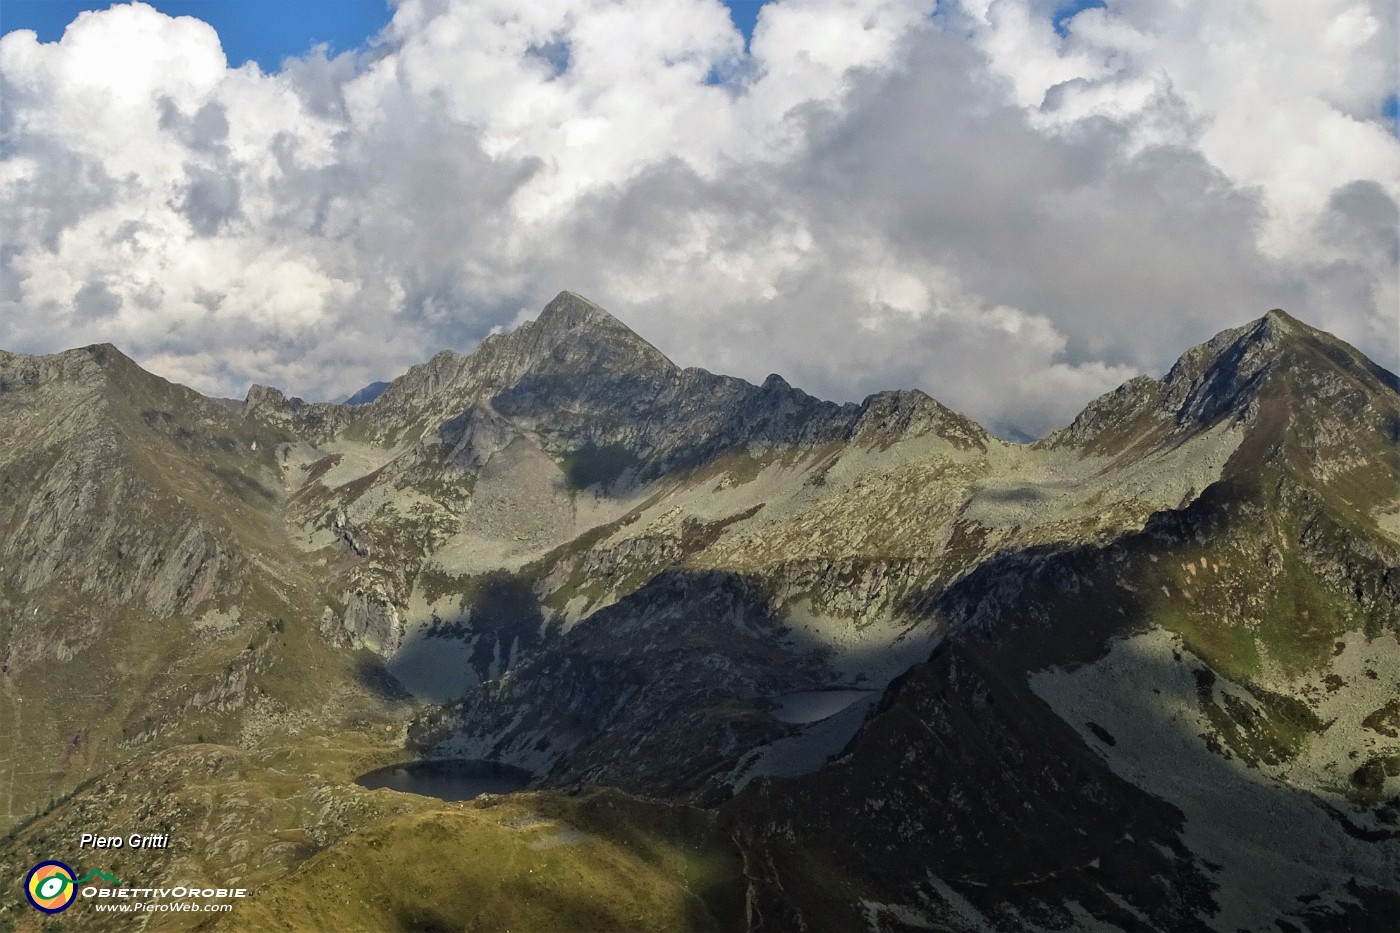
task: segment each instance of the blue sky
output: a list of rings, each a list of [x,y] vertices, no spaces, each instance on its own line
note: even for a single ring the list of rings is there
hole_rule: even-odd
[[[190,15],[210,23],[217,30],[230,64],[236,67],[251,58],[266,72],[276,71],[285,57],[302,54],[315,43],[327,42],[334,53],[358,46],[388,22],[392,13],[385,0],[232,0],[149,0],[151,6],[171,16]],[[34,29],[42,42],[60,39],[65,26],[85,10],[104,10],[112,3],[77,0],[5,0],[0,5],[0,33],[20,29]]]
[[[206,21],[217,30],[230,64],[236,67],[249,60],[256,60],[265,73],[276,71],[284,58],[302,54],[314,44],[328,42],[333,54],[359,46],[388,22],[392,12],[386,0],[156,0],[146,0],[151,6],[171,16],[190,15]],[[4,0],[0,5],[0,33],[32,28],[43,42],[59,40],[65,27],[84,10],[104,10],[112,3],[77,0]],[[733,21],[749,39],[764,0],[727,0]]]
[[[1053,20],[1056,31],[1062,36],[1067,34],[1066,26],[1069,20],[1085,9],[1106,7],[1105,0],[1070,0],[1058,7],[1054,13]]]
[[[763,0],[727,0],[725,5],[729,7],[733,21],[743,34],[747,43],[751,37],[760,9],[763,5]]]

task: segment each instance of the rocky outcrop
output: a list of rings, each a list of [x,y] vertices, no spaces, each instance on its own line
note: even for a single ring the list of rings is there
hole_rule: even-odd
[[[936,434],[959,448],[985,450],[990,437],[984,428],[948,409],[919,390],[880,392],[870,396],[861,405],[859,416],[850,430],[849,439],[851,443],[889,445],[901,440]]]
[[[352,646],[367,648],[385,656],[393,654],[403,642],[404,628],[397,608],[385,594],[372,591],[354,591],[346,594],[347,606],[340,630]]]

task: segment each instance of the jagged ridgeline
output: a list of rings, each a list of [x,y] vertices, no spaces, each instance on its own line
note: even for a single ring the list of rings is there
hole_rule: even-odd
[[[109,345],[38,358],[0,353],[0,812],[6,866],[59,857],[95,824],[171,834],[161,858],[117,851],[105,868],[123,878],[239,884],[255,892],[218,929],[1080,930],[1393,930],[1400,905],[1400,404],[1396,377],[1338,340],[1277,310],[1188,351],[1162,380],[1140,377],[1091,404],[1070,426],[1032,445],[1008,444],[918,391],[877,393],[858,405],[821,402],[772,375],[761,385],[677,365],[599,306],[565,291],[535,320],[463,354],[448,352],[342,404],[309,404],[257,386],[242,403],[210,399],[149,374]],[[353,783],[365,771],[416,758],[488,760],[529,773],[529,791],[463,806]],[[12,890],[0,904],[0,927],[30,919]],[[198,919],[170,913],[150,928],[192,928]],[[74,909],[64,921],[100,929],[99,915]]]

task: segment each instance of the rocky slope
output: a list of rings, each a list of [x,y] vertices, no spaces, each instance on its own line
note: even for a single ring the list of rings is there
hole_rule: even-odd
[[[408,821],[369,839],[367,822],[311,813],[318,783],[346,781],[306,766],[328,734],[367,736],[374,755],[487,758],[529,769],[543,808],[573,806],[552,795],[603,785],[630,792],[624,818],[669,825],[661,849],[690,842],[715,858],[714,890],[662,924],[767,929],[1360,929],[1400,898],[1400,399],[1395,378],[1333,338],[1277,311],[1187,352],[1164,379],[1138,378],[1090,405],[1071,426],[1031,446],[1006,443],[919,392],[882,392],[855,406],[819,402],[772,376],[761,386],[676,365],[598,306],[566,291],[532,323],[413,368],[364,405],[307,404],[262,386],[231,407],[154,378],[107,346],[41,358],[0,355],[0,680],[7,710],[1,779],[15,858],[68,825],[121,806],[109,780],[68,794],[85,778],[191,755],[241,761],[239,793],[316,832],[287,847],[250,824],[247,840],[294,874],[270,899],[317,897],[297,875],[403,843],[423,818],[450,848],[491,829],[382,790],[365,811]],[[362,915],[412,926],[413,910],[381,891]],[[191,828],[208,793],[173,780],[169,790]],[[254,870],[243,855],[206,863],[217,877]],[[669,868],[646,883],[673,900]]]
[[[236,733],[242,711],[261,702],[283,711],[306,709],[320,683],[298,672],[326,665],[333,654],[303,621],[321,600],[319,579],[287,542],[278,511],[284,495],[273,452],[285,437],[192,392],[149,375],[110,346],[96,346],[44,358],[0,354],[0,489],[0,723],[0,804],[6,825],[117,760],[169,741]]]
[[[837,762],[809,776],[757,785],[730,805],[749,833],[752,901],[767,928],[847,929],[859,922],[955,929],[1077,929],[1096,924],[1125,929],[1388,929],[1400,900],[1400,796],[1394,774],[1400,744],[1379,725],[1400,692],[1400,551],[1376,516],[1395,502],[1400,408],[1395,379],[1329,337],[1277,312],[1187,354],[1162,383],[1141,380],[1102,400],[1045,445],[1115,452],[1186,443],[1224,421],[1238,425],[1243,436],[1218,479],[1183,507],[1156,512],[1140,529],[1104,541],[1024,548],[1002,554],[922,600],[952,633],[930,660],[905,674]],[[865,886],[833,898],[825,878],[860,876]],[[835,835],[854,844],[815,861],[804,856]]]

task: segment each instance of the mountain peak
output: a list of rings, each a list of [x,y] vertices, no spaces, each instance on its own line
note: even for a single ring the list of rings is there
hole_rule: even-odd
[[[98,370],[110,374],[117,372],[128,372],[139,368],[138,364],[111,343],[104,342],[73,349],[55,355],[55,359],[61,359],[80,366],[95,365]]]
[[[537,319],[537,323],[558,330],[570,330],[589,325],[617,326],[621,327],[625,326],[612,315],[600,306],[575,292],[563,290],[546,305]]]
[[[368,384],[342,400],[340,404],[354,406],[369,404],[379,397],[391,384],[387,381],[376,381]]]
[[[674,364],[657,349],[616,317],[595,303],[566,289],[549,302],[536,320],[505,336],[500,346],[513,345],[527,356],[552,368],[559,365],[578,365],[587,360],[614,368],[628,369],[632,367],[674,369]]]
[[[986,449],[990,437],[981,426],[948,408],[918,389],[883,391],[870,395],[861,403],[860,412],[850,431],[850,437],[862,443],[877,442],[884,444],[921,435],[936,434],[958,447]]]
[[[1052,446],[1069,443],[1117,450],[1164,432],[1170,434],[1207,427],[1229,417],[1251,419],[1263,394],[1284,392],[1299,398],[1354,393],[1369,395],[1397,390],[1397,378],[1346,343],[1287,314],[1283,309],[1275,309],[1242,326],[1226,330],[1183,354],[1162,380],[1139,376],[1091,403],[1069,427],[1049,436],[1043,443]]]
[[[630,346],[638,350],[659,353],[654,347],[620,320],[599,305],[576,293],[567,290],[561,292],[545,306],[531,328],[537,337],[546,340],[562,340],[584,336],[602,338],[611,343]]]
[[[1278,308],[1269,311],[1264,315],[1238,328],[1226,330],[1205,344],[1206,347],[1225,346],[1237,343],[1252,346],[1260,350],[1274,350],[1290,339],[1304,339],[1321,333]]]
[[[114,360],[127,362],[129,358],[110,342],[102,342],[83,347],[79,350],[101,363],[106,363]]]
[[[478,402],[494,398],[505,406],[519,401],[519,396],[549,386],[552,392],[571,380],[644,373],[668,375],[679,371],[662,353],[602,307],[575,292],[562,291],[546,305],[537,318],[505,332],[489,335],[470,354],[444,350],[395,379],[364,409],[378,417],[404,422],[424,417],[430,412],[453,415]]]
[[[300,398],[287,396],[277,388],[260,384],[252,384],[249,389],[242,404],[243,409],[248,412],[269,410],[282,411],[288,410],[295,411],[304,406],[305,402]]]
[[[1206,423],[1231,410],[1241,410],[1267,386],[1279,383],[1279,387],[1307,394],[1308,390],[1341,378],[1370,393],[1396,388],[1396,377],[1341,340],[1295,318],[1280,309],[1274,309],[1240,328],[1227,330],[1183,354],[1164,379],[1169,407],[1174,407],[1178,422]]]
[[[36,385],[56,380],[93,387],[127,383],[134,379],[155,378],[140,367],[136,362],[109,343],[100,343],[61,351],[50,355],[32,355],[11,353],[0,351],[0,389],[9,384]]]

